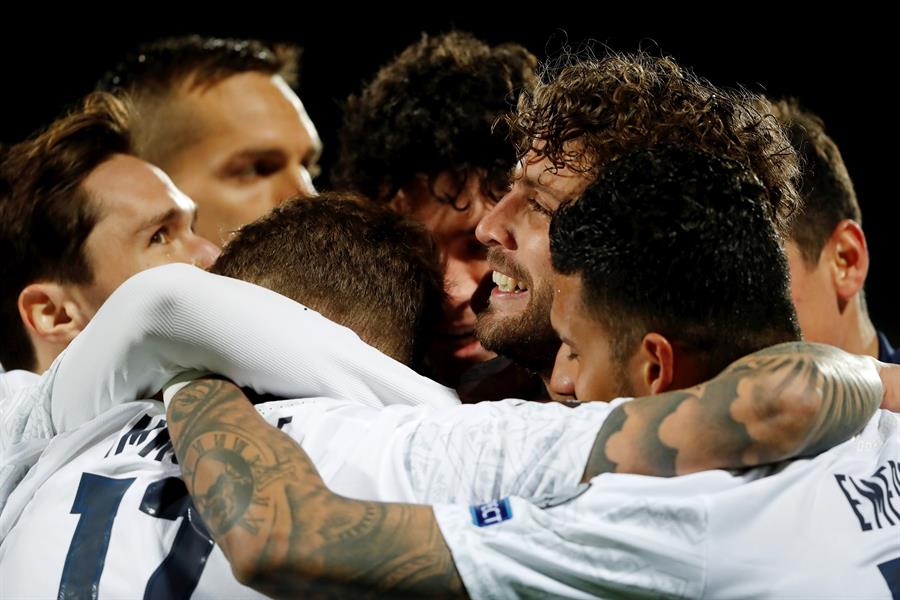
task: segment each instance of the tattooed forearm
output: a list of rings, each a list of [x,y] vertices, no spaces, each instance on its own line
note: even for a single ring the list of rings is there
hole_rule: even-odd
[[[371,595],[465,597],[465,591],[430,507],[360,501],[340,497],[327,489],[305,452],[287,435],[265,422],[232,382],[211,378],[194,382],[177,393],[168,409],[169,429],[186,483],[199,513],[228,558],[240,580],[271,596],[321,595],[338,597]]]
[[[813,455],[848,439],[863,427],[882,401],[883,391],[877,369],[869,359],[848,354],[829,346],[804,343],[791,343],[768,348],[737,361],[715,378],[693,388],[635,400],[615,408],[598,434],[583,476],[584,481],[604,472],[621,472],[668,476],[716,468],[744,468],[801,456]]]

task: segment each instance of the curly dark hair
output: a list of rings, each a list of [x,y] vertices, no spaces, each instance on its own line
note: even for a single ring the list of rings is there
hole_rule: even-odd
[[[791,238],[797,245],[807,265],[811,267],[818,263],[822,250],[839,222],[849,218],[861,224],[862,217],[855,190],[840,152],[833,140],[827,135],[824,123],[821,118],[802,107],[796,99],[785,99],[773,103],[774,113],[786,128],[788,137],[800,157],[802,173],[800,191],[804,204],[792,223]]]
[[[582,301],[589,313],[609,331],[614,356],[621,364],[629,359],[646,333],[654,330],[682,344],[699,357],[706,370],[702,378],[711,377],[739,357],[777,343],[798,340],[800,335],[789,291],[787,262],[777,233],[764,205],[765,189],[757,177],[744,166],[689,147],[664,145],[629,153],[610,162],[596,181],[577,202],[567,203],[555,213],[550,226],[550,240],[553,268],[560,273],[582,277]]]
[[[509,143],[505,124],[497,121],[514,107],[517,95],[537,83],[537,59],[525,48],[514,43],[490,46],[467,33],[455,31],[435,37],[425,35],[380,70],[360,94],[349,97],[346,103],[344,121],[339,137],[340,155],[332,177],[336,186],[355,191],[384,204],[417,175],[428,175],[433,190],[434,178],[443,171],[452,172],[458,185],[455,193],[438,199],[454,205],[468,175],[474,169],[482,172],[483,191],[496,195],[496,190],[505,186],[517,156]]]
[[[549,158],[555,167],[597,174],[608,162],[632,151],[662,143],[688,145],[740,163],[748,167],[759,177],[766,189],[770,213],[782,234],[787,232],[790,218],[801,202],[794,185],[798,172],[796,155],[764,97],[745,91],[719,88],[682,67],[669,57],[656,57],[641,52],[632,54],[609,53],[604,58],[586,57],[566,57],[543,69],[541,84],[521,96],[517,112],[506,118],[515,136],[520,159],[530,152]]]

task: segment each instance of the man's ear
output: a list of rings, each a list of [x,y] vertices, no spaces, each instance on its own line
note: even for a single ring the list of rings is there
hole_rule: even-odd
[[[655,395],[669,390],[675,377],[674,370],[674,364],[675,360],[673,346],[666,337],[658,333],[652,332],[646,334],[642,340],[640,346],[632,364],[636,366],[639,388]]]
[[[89,317],[70,292],[67,286],[56,283],[31,283],[23,289],[18,298],[18,307],[21,319],[31,337],[40,339],[49,343],[67,345],[86,326]]]
[[[861,226],[853,220],[845,219],[837,225],[828,241],[825,249],[833,284],[836,291],[842,307],[863,289],[868,272],[869,264],[869,257],[866,239]]]

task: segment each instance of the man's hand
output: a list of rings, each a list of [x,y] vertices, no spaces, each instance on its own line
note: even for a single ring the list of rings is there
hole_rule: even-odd
[[[884,395],[880,408],[894,412],[900,413],[900,365],[885,363],[872,359],[880,376],[884,390]]]

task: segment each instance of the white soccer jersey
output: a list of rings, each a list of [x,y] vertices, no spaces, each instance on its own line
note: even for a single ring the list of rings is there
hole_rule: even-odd
[[[0,546],[0,597],[82,597],[95,586],[101,597],[245,597],[253,594],[233,579],[220,551],[214,547],[200,522],[193,516],[167,432],[160,402],[132,402],[108,412],[141,409],[124,427],[84,448],[81,439],[105,427],[95,421],[53,439],[29,479],[39,480],[17,522]],[[572,409],[554,404],[547,405],[512,401],[433,410],[402,406],[375,409],[326,398],[265,403],[257,408],[270,423],[298,439],[316,464],[327,485],[339,493],[375,500],[432,502],[483,501],[501,492],[524,495],[557,493],[577,483],[598,428],[612,407],[599,403]],[[105,413],[103,423],[115,421]]]
[[[26,370],[14,370],[5,372],[0,369],[0,405],[8,397],[15,393],[17,389],[27,386],[34,385],[39,378],[39,375]]]
[[[2,512],[10,495],[41,454],[53,432],[49,414],[50,391],[56,366],[55,362],[48,371],[41,376],[25,371],[16,371],[0,374],[0,514]]]
[[[574,409],[558,404],[542,404],[513,400],[432,409],[396,405],[379,409],[326,399],[268,402],[257,407],[265,418],[301,443],[329,487],[337,493],[355,498],[422,503],[455,502],[482,502],[507,493],[530,497],[557,494],[578,484],[597,434],[608,413],[622,401],[586,404]]]
[[[113,411],[113,420],[104,423],[106,434],[118,428],[131,409],[117,410],[125,403],[150,396],[187,368],[222,373],[240,384],[281,397],[327,397],[372,406],[394,405],[453,406],[460,403],[454,391],[418,374],[361,341],[355,333],[278,294],[255,285],[207,273],[189,266],[172,264],[138,273],[115,291],[84,330],[41,378],[39,392],[19,396],[22,401],[0,407],[0,502],[0,542],[9,531],[34,490],[58,465],[54,460],[20,485],[23,473],[33,465],[43,446],[54,435],[77,430],[79,426]],[[4,446],[7,440],[16,444],[15,448]]]
[[[471,507],[438,506],[434,512],[466,587],[473,598],[603,597],[730,598],[867,598],[900,598],[900,416],[879,410],[860,435],[810,460],[791,461],[776,468],[759,468],[738,476],[718,470],[671,479],[624,475],[600,475],[577,496],[539,505],[516,497]]]
[[[195,518],[165,429],[161,403],[139,403],[143,408],[124,429],[98,442],[54,473],[35,493],[17,524],[0,546],[0,598],[156,598],[160,599],[195,598],[253,598],[261,596],[236,582],[220,550],[216,548],[202,523]],[[46,452],[53,452],[60,441],[65,445],[67,433],[51,441]]]

